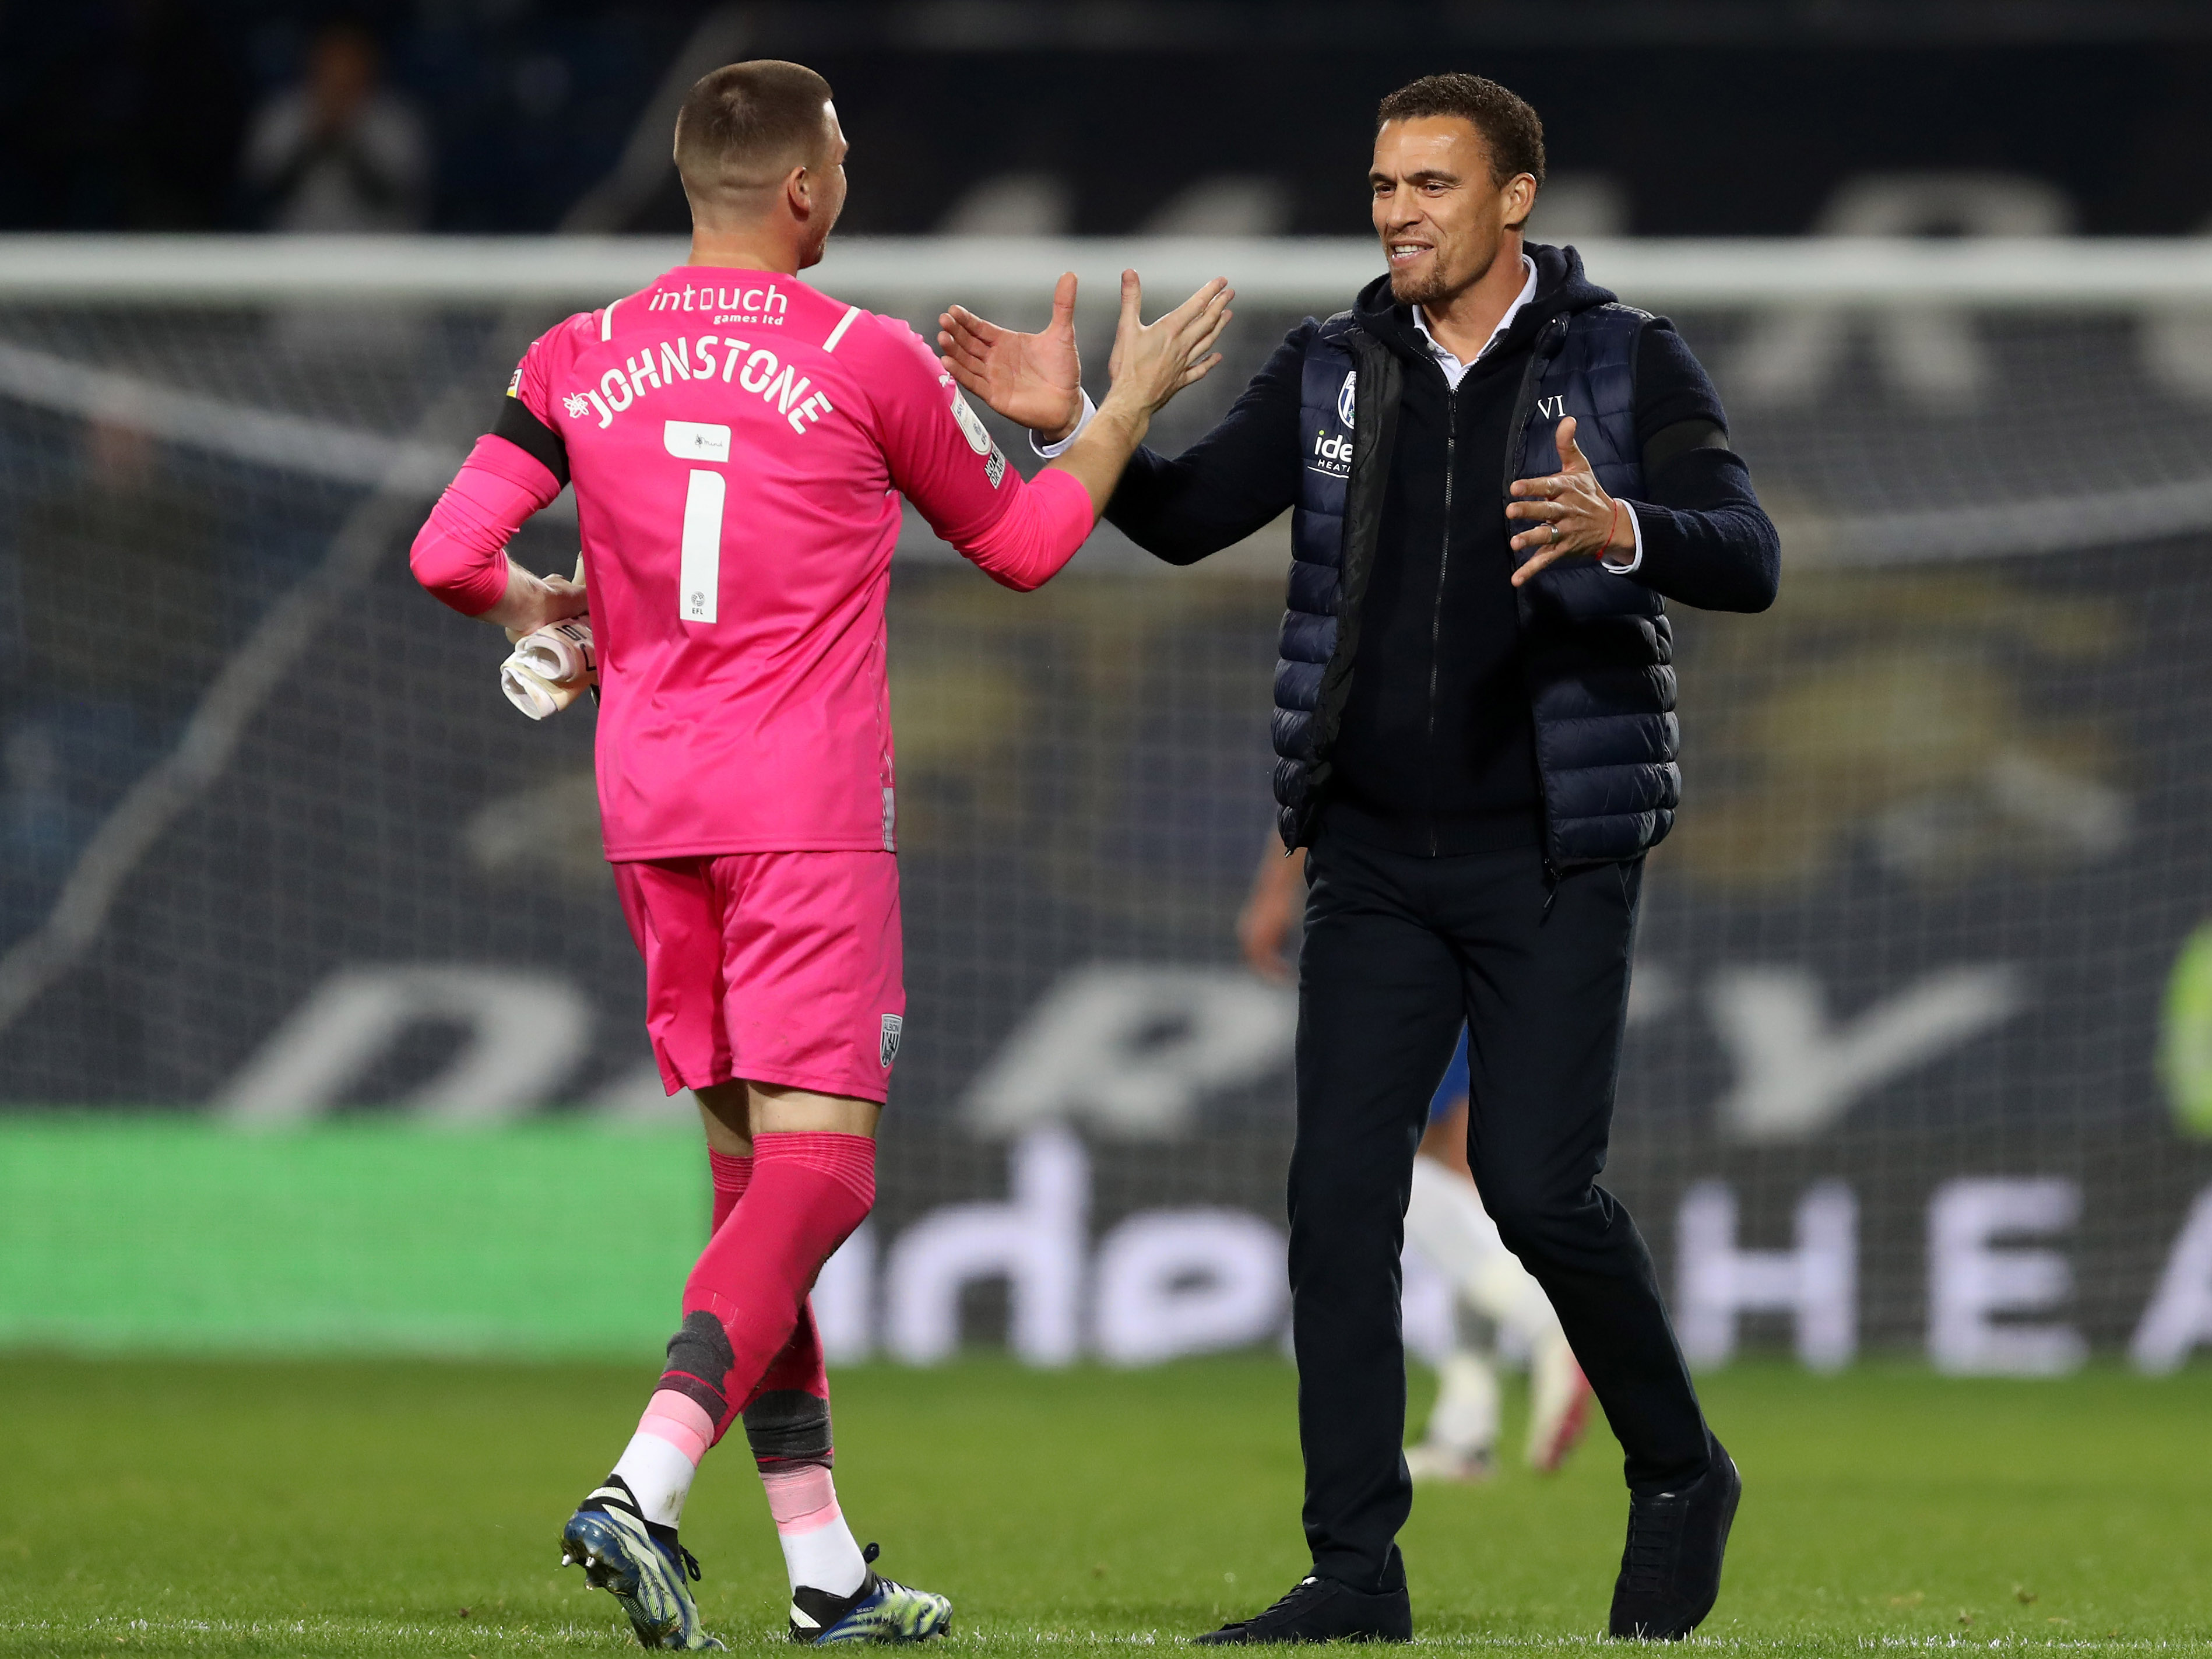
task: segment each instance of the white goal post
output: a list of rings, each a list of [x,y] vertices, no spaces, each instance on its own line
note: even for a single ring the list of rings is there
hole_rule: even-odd
[[[659,237],[313,236],[15,234],[0,236],[0,303],[240,305],[345,299],[461,304],[585,301],[633,290],[684,258],[683,240]],[[1580,246],[1592,276],[1645,306],[1755,309],[1814,304],[1870,308],[1942,303],[1995,311],[2120,313],[2147,307],[2212,305],[2212,238],[2169,239],[1796,237],[1723,240],[1611,239]],[[1369,238],[1095,238],[841,237],[808,278],[854,300],[896,308],[966,297],[992,302],[1042,299],[1064,270],[1109,293],[1123,267],[1137,269],[1158,295],[1228,276],[1245,303],[1288,308],[1335,305],[1380,272],[1375,244]]]
[[[1705,360],[1753,447],[1770,430],[1766,407],[1818,407],[1863,340],[1911,398],[1971,423],[1977,398],[2019,412],[2079,403],[2075,388],[2057,383],[1998,391],[1980,333],[1990,326],[2118,325],[2131,331],[2141,374],[2193,405],[2212,407],[2212,239],[1807,237],[1778,239],[1590,240],[1581,247],[1589,274],[1635,305],[1733,322],[1741,337]],[[270,312],[362,306],[385,312],[489,312],[541,319],[635,290],[685,257],[682,240],[663,237],[317,236],[0,234],[0,319],[64,310],[89,321],[103,313]],[[1084,283],[1085,336],[1095,340],[1125,267],[1143,274],[1155,307],[1218,275],[1232,281],[1243,314],[1224,374],[1169,411],[1156,441],[1185,441],[1285,319],[1335,311],[1379,271],[1369,239],[854,237],[836,240],[807,278],[841,297],[909,317],[927,335],[939,307],[957,300],[1023,321],[1040,319],[1058,274],[1074,270]],[[1779,506],[1798,561],[1861,566],[1939,562],[2212,529],[2212,458],[2185,443],[2117,489],[2087,450],[2074,473],[2033,462],[1893,495],[1786,491]],[[125,408],[155,436],[340,482],[436,489],[458,459],[451,447],[225,401],[112,361],[87,364],[0,331],[0,398],[82,416]],[[2143,417],[2125,398],[2092,416],[2109,429]],[[1843,465],[1875,471],[1879,459],[1856,455]],[[923,537],[907,554],[933,556]]]

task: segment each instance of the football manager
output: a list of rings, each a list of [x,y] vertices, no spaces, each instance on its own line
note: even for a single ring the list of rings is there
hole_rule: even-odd
[[[1198,1639],[1223,1643],[1411,1638],[1411,1608],[1396,1536],[1409,1513],[1399,1258],[1413,1158],[1428,1105],[1464,1023],[1470,1036],[1469,1164],[1501,1236],[1547,1291],[1625,1454],[1630,1522],[1609,1623],[1615,1637],[1682,1638],[1711,1610],[1741,1480],[1703,1415],[1642,1238],[1626,1208],[1600,1184],[1615,1094],[1644,854],[1671,829],[1680,792],[1668,599],[1705,609],[1757,612],[1774,599],[1780,551],[1710,380],[1674,327],[1589,281],[1575,251],[1523,240],[1546,169],[1541,122],[1522,98],[1480,76],[1446,73],[1414,81],[1381,102],[1369,185],[1388,270],[1337,315],[1294,329],[1212,432],[1175,459],[1139,449],[1105,515],[1142,547],[1175,565],[1202,560],[1292,509],[1292,555],[1272,722],[1279,829],[1287,849],[1307,848],[1310,885],[1299,970],[1296,1145],[1289,1173],[1290,1271],[1310,1573],[1272,1607]],[[945,363],[967,387],[1032,429],[1048,453],[1087,418],[1073,343],[1073,279],[1063,277],[1048,330],[1018,335],[957,308],[942,321]]]

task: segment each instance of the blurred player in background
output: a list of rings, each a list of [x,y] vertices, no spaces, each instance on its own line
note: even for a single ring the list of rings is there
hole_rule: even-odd
[[[1503,1242],[1483,1205],[1466,1156],[1471,1079],[1465,1030],[1435,1092],[1413,1170],[1405,1222],[1407,1238],[1447,1278],[1454,1291],[1453,1346],[1438,1367],[1438,1391],[1422,1439],[1404,1454],[1412,1479],[1468,1482],[1486,1479],[1494,1471],[1500,1412],[1496,1358],[1466,1339],[1467,1314],[1486,1322],[1498,1334],[1510,1333],[1525,1346],[1530,1370],[1530,1409],[1525,1455],[1531,1468],[1556,1472],[1587,1429],[1592,1395],[1547,1297]],[[1286,940],[1304,904],[1304,855],[1264,854],[1237,927],[1247,964],[1266,979],[1287,983]]]
[[[1085,440],[1025,483],[912,331],[794,280],[817,260],[845,199],[845,143],[825,81],[801,65],[762,61],[719,69],[693,87],[678,120],[674,155],[695,219],[690,261],[645,289],[556,325],[526,354],[492,433],[481,439],[414,545],[416,574],[446,604],[523,635],[585,612],[587,590],[599,656],[598,781],[607,857],[647,968],[648,1030],[666,1088],[697,1096],[714,1168],[714,1232],[687,1282],[665,1370],[629,1446],[562,1529],[563,1557],[616,1596],[646,1647],[712,1648],[685,1581],[699,1574],[676,1528],[701,1458],[742,1415],[787,1562],[793,1640],[919,1640],[948,1627],[949,1601],[876,1575],[836,1505],[824,1358],[807,1297],[819,1269],[873,1205],[876,1127],[902,1033],[903,997],[884,604],[905,495],[942,538],[1006,586],[1030,590],[1058,571],[1085,538],[1155,410],[1210,369],[1229,295],[1217,281],[1151,329],[1139,324],[1135,274],[1125,273],[1110,392]],[[586,582],[537,577],[506,557],[508,538],[568,483],[576,489]],[[618,1191],[578,1217],[577,1273],[593,1273],[592,1232],[630,1224]]]

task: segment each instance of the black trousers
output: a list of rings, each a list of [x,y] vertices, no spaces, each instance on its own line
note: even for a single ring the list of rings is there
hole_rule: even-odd
[[[1310,854],[1297,1048],[1297,1133],[1289,1178],[1290,1269],[1305,1474],[1304,1527],[1318,1574],[1370,1592],[1403,1583],[1395,1538],[1410,1512],[1411,1484],[1402,1454],[1406,1399],[1400,1257],[1414,1152],[1463,1020],[1470,1036],[1469,1162],[1499,1233],[1548,1295],[1625,1454],[1630,1486],[1651,1492],[1702,1474],[1708,1459],[1705,1426],[1643,1240],[1626,1209],[1601,1187],[1624,1025],[1642,862],[1578,869],[1549,889],[1537,848],[1426,859],[1386,851],[1326,833]]]

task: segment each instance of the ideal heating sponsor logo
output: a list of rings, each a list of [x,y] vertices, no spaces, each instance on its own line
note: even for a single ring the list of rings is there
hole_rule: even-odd
[[[1334,478],[1348,478],[1352,453],[1356,410],[1356,371],[1347,372],[1338,395],[1336,430],[1325,428],[1317,429],[1308,460],[1309,468]]]

